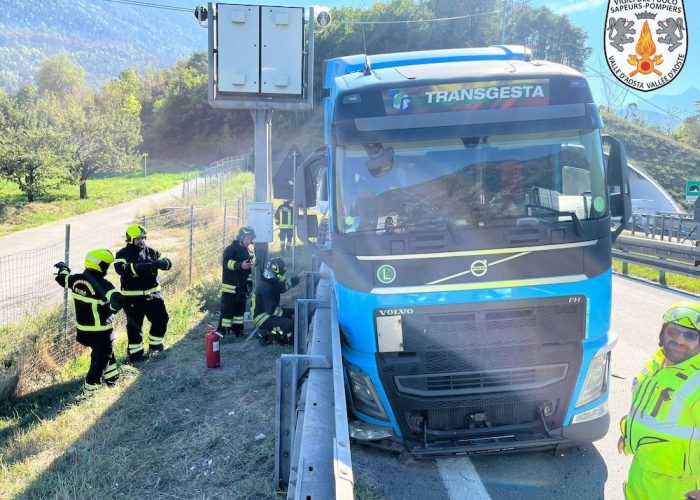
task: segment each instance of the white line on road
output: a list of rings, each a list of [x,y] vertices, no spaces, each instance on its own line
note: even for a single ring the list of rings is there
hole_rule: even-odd
[[[490,500],[490,497],[479,476],[469,458],[465,457],[458,458],[438,459],[436,461],[441,478],[449,494],[449,498],[453,500],[462,499],[477,499]]]

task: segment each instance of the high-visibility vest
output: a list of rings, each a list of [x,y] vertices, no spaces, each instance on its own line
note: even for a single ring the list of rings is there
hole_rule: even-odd
[[[292,208],[289,206],[284,204],[279,207],[277,212],[278,214],[278,224],[281,229],[289,229],[293,227],[292,220]]]
[[[635,381],[629,414],[621,421],[621,430],[625,439],[625,454],[634,453],[634,458],[624,492],[628,500],[654,499],[658,498],[683,499],[687,492],[700,488],[700,353],[677,365],[664,367],[664,353],[660,349],[646,365]]]

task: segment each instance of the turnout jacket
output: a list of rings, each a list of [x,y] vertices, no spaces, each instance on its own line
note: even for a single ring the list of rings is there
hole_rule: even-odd
[[[120,249],[115,256],[114,265],[115,271],[120,275],[122,294],[125,296],[132,296],[149,295],[161,291],[160,280],[158,273],[158,269],[153,264],[161,258],[160,252],[147,246],[142,250],[132,244],[127,244],[124,248]],[[167,265],[162,269],[170,269],[171,263],[167,258]]]
[[[251,277],[251,269],[246,270],[241,267],[242,263],[247,260],[253,261],[253,255],[249,252],[248,248],[242,246],[237,238],[230,245],[226,247],[223,253],[222,292],[228,293],[236,293],[245,295],[247,292],[248,282]]]
[[[55,278],[58,284],[71,291],[74,303],[77,329],[82,332],[112,331],[112,321],[114,314],[122,308],[123,297],[109,281],[99,272],[88,268],[82,273],[70,274],[69,268],[61,268]]]
[[[664,367],[665,357],[661,348],[646,365],[634,381],[632,402],[629,413],[621,422],[621,430],[624,437],[625,454],[635,454],[626,488],[627,499],[665,498],[682,500],[687,492],[700,488],[700,353],[676,365]]]
[[[259,327],[271,316],[283,316],[284,312],[282,307],[280,307],[280,298],[281,294],[298,284],[300,280],[296,275],[290,279],[279,275],[272,279],[262,279],[256,289],[252,306],[254,323]]]
[[[292,206],[286,203],[284,203],[278,207],[274,215],[275,221],[281,229],[289,229],[293,227],[292,220]]]

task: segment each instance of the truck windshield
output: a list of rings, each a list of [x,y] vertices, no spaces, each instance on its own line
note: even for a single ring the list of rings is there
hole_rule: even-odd
[[[598,130],[584,130],[389,143],[339,146],[336,152],[336,227],[340,233],[369,232],[388,234],[419,231],[431,226],[484,227],[530,224],[548,224],[565,220],[580,226],[579,222],[607,215],[607,200],[600,137]]]

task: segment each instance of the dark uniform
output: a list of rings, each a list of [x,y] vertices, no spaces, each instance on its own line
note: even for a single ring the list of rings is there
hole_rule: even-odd
[[[244,329],[244,317],[249,287],[252,287],[252,281],[251,268],[245,269],[241,266],[245,262],[253,263],[253,255],[248,249],[245,239],[250,244],[255,237],[255,233],[253,227],[245,226],[239,230],[237,237],[223,252],[222,264],[221,309],[219,331],[225,335],[232,335],[236,337],[242,337]]]
[[[118,379],[119,371],[113,351],[114,335],[112,325],[113,315],[123,307],[123,297],[109,281],[105,279],[105,275],[114,258],[109,250],[100,249],[89,252],[86,257],[86,270],[82,273],[71,274],[69,269],[62,261],[55,265],[59,270],[55,278],[58,284],[71,291],[75,309],[77,340],[81,345],[91,348],[91,362],[85,381],[85,390],[93,390],[100,387],[103,380],[107,385],[111,385]]]
[[[172,266],[171,260],[162,257],[159,251],[145,245],[146,230],[142,226],[134,225],[127,227],[127,245],[117,252],[114,264],[115,269],[121,278],[121,292],[125,299],[126,314],[129,319],[127,324],[128,347],[127,351],[130,361],[137,361],[143,358],[144,352],[142,328],[145,316],[151,324],[149,335],[149,350],[155,352],[164,350],[163,341],[166,332],[169,318],[162,295],[158,270],[169,270]]]
[[[258,328],[258,339],[262,345],[269,345],[273,339],[282,344],[291,343],[293,339],[294,323],[294,310],[290,308],[284,308],[280,306],[280,295],[298,284],[301,279],[297,276],[290,278],[284,276],[286,266],[282,259],[275,257],[268,262],[260,282],[256,288],[253,303],[253,320]]]
[[[285,253],[292,248],[293,242],[293,210],[290,200],[285,200],[277,209],[274,215],[275,223],[280,227],[280,240],[281,252]]]

